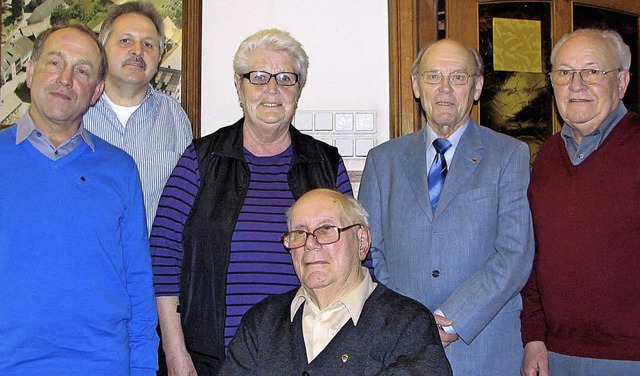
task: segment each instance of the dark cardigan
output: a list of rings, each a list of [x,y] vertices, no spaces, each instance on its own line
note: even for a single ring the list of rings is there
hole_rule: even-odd
[[[306,353],[302,330],[302,308],[298,309],[294,321],[290,321],[290,306],[297,290],[269,297],[254,306],[244,317],[236,335],[229,346],[229,354],[219,375],[334,375],[452,375],[452,371],[444,352],[433,316],[428,309],[416,301],[390,290],[379,283],[365,304],[357,326],[351,320],[345,324],[328,345],[311,363],[307,363]]]

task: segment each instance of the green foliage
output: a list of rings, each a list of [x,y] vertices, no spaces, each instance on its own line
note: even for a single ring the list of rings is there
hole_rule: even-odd
[[[175,24],[178,28],[182,28],[182,11],[183,9],[182,0],[167,0],[162,6],[162,8],[158,10],[162,14],[169,17]]]
[[[11,3],[12,13],[12,17],[17,20],[18,19],[22,18],[24,4],[24,0],[12,0]]]
[[[81,0],[66,0],[67,4],[56,7],[53,11],[51,17],[51,24],[54,24],[59,21],[68,20],[75,20],[84,22],[90,24],[92,19],[98,14],[106,12],[107,8],[112,2],[104,0],[103,1]]]
[[[24,5],[24,0],[11,0],[10,3],[5,1],[2,5],[2,10],[3,26],[5,27],[10,25],[17,20],[19,20],[22,18]]]
[[[45,0],[31,0],[31,2],[24,7],[25,11],[26,12],[31,13],[37,7],[42,4]]]

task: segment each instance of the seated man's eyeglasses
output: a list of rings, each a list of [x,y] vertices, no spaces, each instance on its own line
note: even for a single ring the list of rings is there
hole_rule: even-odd
[[[286,249],[290,250],[304,246],[309,236],[313,236],[318,244],[325,245],[337,242],[340,238],[341,233],[357,226],[362,226],[361,224],[357,223],[341,228],[330,225],[318,227],[311,232],[300,230],[295,230],[287,232],[281,237],[281,241]]]
[[[578,73],[584,84],[588,85],[597,84],[603,81],[606,74],[613,72],[621,72],[620,68],[606,71],[599,69],[561,69],[552,71],[548,74],[553,84],[563,86],[571,83],[576,73]]]
[[[251,84],[256,85],[267,85],[273,76],[279,86],[291,86],[295,85],[298,81],[299,76],[295,73],[291,72],[280,72],[272,74],[268,72],[262,71],[251,71],[242,75],[242,77],[248,79]]]
[[[445,75],[441,72],[437,71],[426,71],[419,74],[422,78],[423,82],[427,84],[440,84],[446,76],[450,84],[455,85],[463,85],[467,84],[470,77],[477,76],[477,73],[469,74],[465,72],[454,72]]]

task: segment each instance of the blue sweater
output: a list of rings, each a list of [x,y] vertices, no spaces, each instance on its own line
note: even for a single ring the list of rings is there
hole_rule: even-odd
[[[154,298],[150,257],[141,187],[135,163],[126,153],[92,135],[95,152],[84,142],[68,155],[57,161],[53,161],[41,154],[26,140],[16,145],[16,125],[0,133],[0,311],[0,375],[155,375],[158,339],[156,333],[157,316]]]

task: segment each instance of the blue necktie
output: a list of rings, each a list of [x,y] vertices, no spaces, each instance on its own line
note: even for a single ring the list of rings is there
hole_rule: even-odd
[[[447,165],[444,156],[445,152],[451,147],[451,143],[447,140],[442,138],[438,138],[433,141],[433,145],[436,150],[436,154],[428,175],[428,181],[429,193],[432,209],[435,213],[436,206],[440,196],[447,172]]]

